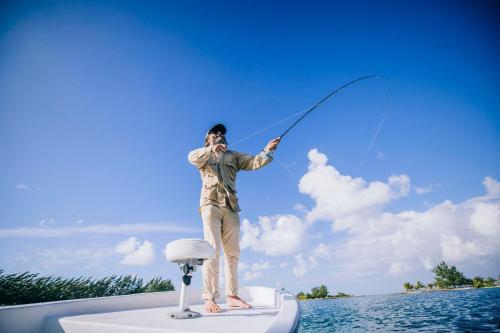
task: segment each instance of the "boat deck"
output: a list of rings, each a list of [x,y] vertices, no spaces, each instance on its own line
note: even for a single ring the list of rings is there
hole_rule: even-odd
[[[253,304],[251,309],[243,309],[230,307],[225,304],[221,304],[222,312],[218,313],[206,313],[201,304],[190,306],[191,310],[202,313],[202,318],[190,319],[172,319],[167,315],[172,312],[178,311],[178,307],[174,306],[148,309],[112,312],[59,318],[59,323],[67,333],[91,332],[170,332],[235,332],[235,327],[238,327],[238,333],[265,331],[270,327],[279,311],[275,306]]]
[[[106,332],[110,333],[117,332],[153,332],[157,333],[188,332],[229,332],[234,333],[236,327],[238,333],[255,332],[264,332],[272,325],[279,310],[276,306],[253,304],[251,309],[243,309],[230,307],[225,304],[221,304],[222,312],[218,313],[208,313],[204,311],[203,304],[190,306],[191,310],[202,313],[202,318],[190,319],[171,319],[167,314],[178,311],[178,306],[162,307],[158,308],[123,311],[64,317],[58,319],[60,326],[68,333],[93,332]]]

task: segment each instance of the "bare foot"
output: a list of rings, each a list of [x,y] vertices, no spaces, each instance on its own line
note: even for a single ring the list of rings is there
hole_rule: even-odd
[[[221,308],[215,303],[214,299],[209,299],[205,300],[205,307],[206,311],[212,313],[216,313],[221,312]]]
[[[233,296],[227,296],[227,304],[232,307],[249,308],[251,308],[251,305],[250,305],[237,296],[235,295]]]

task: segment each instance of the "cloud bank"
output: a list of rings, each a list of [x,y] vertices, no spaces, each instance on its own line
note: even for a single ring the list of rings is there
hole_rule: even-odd
[[[293,270],[294,275],[300,277],[316,267],[319,259],[332,265],[334,274],[338,277],[396,276],[415,270],[429,270],[442,260],[455,264],[478,259],[492,260],[491,265],[499,265],[498,259],[500,246],[500,183],[492,177],[485,177],[483,183],[486,194],[457,203],[446,200],[431,207],[424,211],[408,210],[388,212],[386,206],[411,194],[411,180],[407,174],[391,175],[384,181],[367,181],[361,178],[341,174],[333,165],[329,165],[327,156],[314,148],[308,153],[309,165],[307,173],[299,180],[299,191],[313,199],[314,206],[306,211],[303,218],[290,214],[259,218],[258,224],[252,224],[246,219],[243,223],[242,247],[269,255],[295,255],[296,264]],[[334,244],[323,244],[305,249],[305,236],[315,223],[330,223],[332,234],[344,236]]]
[[[148,223],[108,225],[104,224],[88,226],[45,227],[23,228],[8,228],[0,229],[0,238],[47,238],[66,237],[84,234],[119,235],[142,234],[150,233],[167,232],[192,233],[201,233],[202,229],[177,226],[173,224],[161,222],[162,223]],[[54,223],[49,223],[52,219],[48,221],[43,220],[38,223],[42,226]]]

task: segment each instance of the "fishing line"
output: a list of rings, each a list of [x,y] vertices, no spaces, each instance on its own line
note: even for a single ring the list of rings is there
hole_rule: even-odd
[[[247,140],[267,130],[280,124],[296,117],[303,114],[309,110],[309,108],[307,108],[297,113],[282,119],[270,125],[251,134],[229,145],[229,147],[234,147],[234,146]]]
[[[304,110],[280,120],[237,141],[230,145],[232,147],[249,139],[267,130],[295,117],[301,116],[278,137],[279,141],[286,135],[300,122],[308,115],[323,103],[342,90],[355,83],[366,79],[377,78],[385,80],[388,91],[387,105],[390,104],[392,93],[390,82],[386,77],[379,75],[369,75],[360,77],[347,83],[336,89],[312,106]],[[355,176],[360,171],[381,129],[389,112],[389,108],[387,108],[370,142],[356,171]]]
[[[388,107],[382,118],[367,148],[359,165],[354,175],[356,177],[361,169],[376,139],[382,127],[389,112],[389,111]],[[390,104],[390,96],[389,94],[388,105]]]

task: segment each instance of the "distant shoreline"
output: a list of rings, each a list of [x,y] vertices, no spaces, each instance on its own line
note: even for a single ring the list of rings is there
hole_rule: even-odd
[[[417,291],[403,292],[399,292],[384,294],[362,295],[354,295],[338,297],[333,296],[321,298],[315,298],[299,299],[299,301],[323,300],[339,299],[348,298],[364,297],[369,296],[395,295],[417,294],[431,292],[442,292],[455,291],[468,290],[477,289],[477,290],[481,289],[485,289],[500,288],[500,286],[494,286],[490,287],[485,287],[479,288],[471,287],[453,288],[441,289],[425,290]]]
[[[500,286],[490,286],[488,287],[483,287],[479,288],[473,287],[450,288],[446,288],[436,289],[424,290],[410,291],[395,293],[398,294],[415,294],[431,292],[451,291],[469,290],[474,289],[484,289],[499,288]]]
[[[334,297],[335,296],[330,297],[318,298],[313,298],[299,299],[299,301],[306,301],[319,300],[323,300],[340,299],[348,298],[359,297],[363,297],[361,296],[352,295],[350,296]]]

